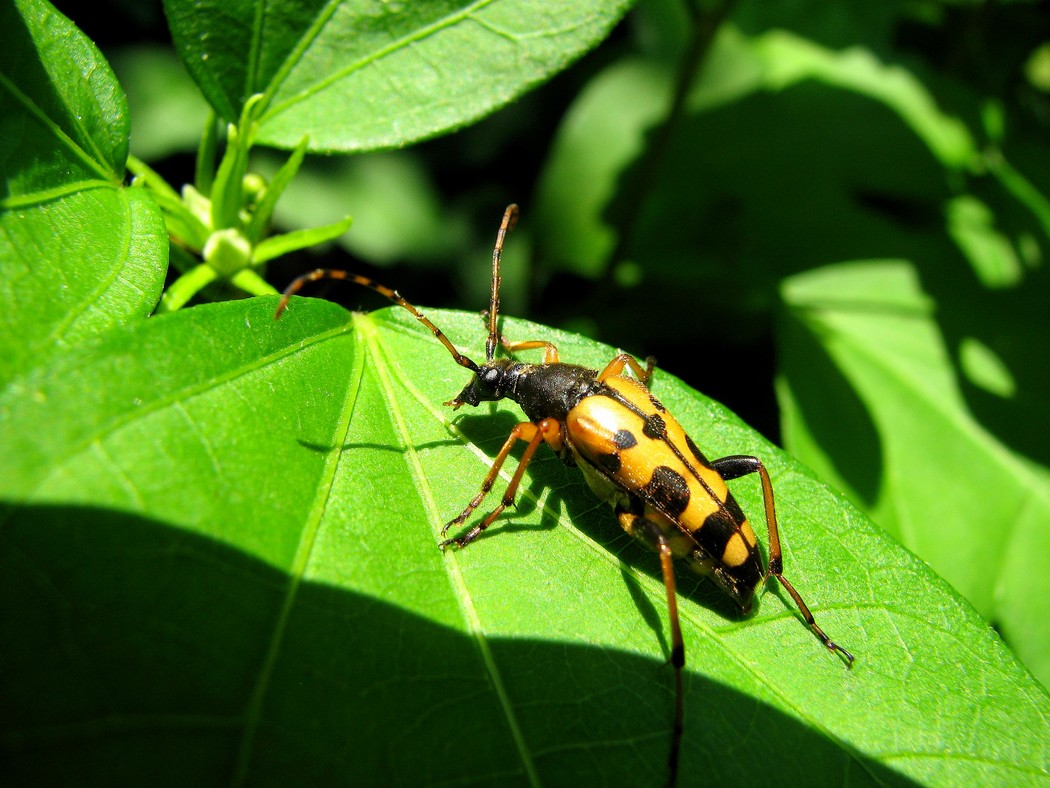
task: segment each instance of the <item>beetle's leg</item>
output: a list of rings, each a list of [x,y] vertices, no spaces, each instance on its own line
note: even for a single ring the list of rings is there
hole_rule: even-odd
[[[512,342],[500,336],[500,340],[501,344],[507,351],[512,352],[540,348],[544,348],[543,365],[559,363],[559,354],[556,346],[549,342],[540,340],[517,342]]]
[[[607,378],[618,375],[628,366],[641,383],[648,385],[656,363],[655,358],[651,356],[646,358],[646,365],[644,369],[634,357],[626,353],[620,353],[598,374],[598,382],[604,382]]]
[[[461,548],[473,541],[509,506],[514,504],[514,499],[523,474],[540,444],[545,440],[556,446],[560,444],[561,425],[556,419],[547,418],[536,424],[528,422],[519,423],[512,431],[497,456],[478,493],[461,514],[443,527],[441,531],[441,537],[445,535],[450,528],[461,525],[468,519],[491,489],[502,466],[517,440],[523,440],[529,442],[499,505],[480,522],[463,535],[441,542],[439,546],[443,549],[451,544],[455,544]]]
[[[668,760],[669,768],[668,786],[674,786],[676,782],[681,739],[683,732],[684,700],[682,671],[685,663],[685,651],[678,613],[672,549],[669,541],[658,524],[642,515],[636,515],[629,511],[618,511],[618,517],[624,530],[656,550],[659,555],[667,599],[671,638],[671,651],[670,660],[675,672],[675,703],[671,743]]]
[[[804,619],[816,636],[828,649],[841,655],[850,668],[855,660],[852,654],[832,641],[817,624],[813,615],[800,595],[782,573],[783,564],[772,484],[767,471],[761,461],[756,457],[741,455],[735,455],[713,461],[712,466],[724,479],[729,480],[757,472],[761,478],[769,540],[769,558],[766,577],[773,576],[777,579],[793,599]]]

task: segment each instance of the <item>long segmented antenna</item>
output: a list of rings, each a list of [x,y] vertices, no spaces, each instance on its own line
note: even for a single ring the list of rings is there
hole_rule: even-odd
[[[473,360],[459,352],[443,332],[422,313],[406,300],[396,291],[363,276],[342,270],[332,269],[316,269],[293,280],[284,291],[274,315],[276,321],[288,306],[290,297],[299,291],[305,284],[324,279],[345,280],[364,286],[384,296],[407,310],[432,332],[435,337],[449,350],[456,363],[476,373],[480,368]]]
[[[364,286],[384,296],[407,310],[432,332],[435,337],[449,350],[456,363],[474,372],[479,372],[479,365],[467,356],[459,352],[443,332],[422,313],[396,291],[364,276],[337,269],[317,269],[295,278],[284,291],[273,318],[278,320],[288,305],[290,298],[306,284],[324,279],[345,280]],[[517,204],[510,204],[506,209],[498,233],[492,256],[492,273],[490,303],[488,311],[489,331],[486,343],[486,361],[492,361],[499,341],[498,323],[501,256],[507,234],[515,226],[519,212]]]
[[[510,204],[505,211],[498,233],[492,256],[492,270],[490,304],[488,311],[489,327],[489,333],[486,343],[486,361],[493,361],[498,338],[497,322],[500,303],[499,292],[501,280],[499,272],[502,252],[507,233],[515,226],[518,216],[518,205]]]

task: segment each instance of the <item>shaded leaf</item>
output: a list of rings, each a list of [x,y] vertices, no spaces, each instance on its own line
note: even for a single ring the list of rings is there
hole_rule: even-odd
[[[655,783],[663,780],[672,700],[663,592],[655,558],[629,540],[574,472],[548,453],[532,463],[517,510],[466,551],[438,551],[438,530],[470,498],[518,414],[506,404],[457,415],[439,405],[462,387],[465,376],[428,332],[400,310],[351,317],[330,303],[295,299],[281,322],[271,320],[276,297],[188,309],[116,331],[100,347],[69,354],[0,397],[10,441],[0,444],[0,463],[17,471],[0,480],[5,509],[0,536],[0,642],[5,645],[0,740],[13,775],[97,783],[158,777],[171,783],[247,780],[413,784],[442,782]],[[773,761],[785,782],[850,783],[1034,781],[1048,777],[1050,699],[972,610],[942,580],[804,470],[719,407],[659,370],[653,388],[712,456],[751,451],[766,461],[777,489],[787,571],[828,632],[859,656],[852,672],[823,650],[779,591],[766,592],[755,615],[741,619],[709,584],[679,573],[688,667],[683,772],[718,781],[760,782]],[[506,320],[508,336],[557,341],[565,359],[598,367],[612,349],[521,321]],[[483,332],[477,315],[436,311],[430,315],[467,354],[480,355]],[[758,484],[742,479],[733,485],[746,512],[761,512]],[[102,379],[121,383],[97,389],[84,384]],[[741,757],[724,758],[726,740]],[[47,422],[43,437],[27,426]]]
[[[762,286],[772,272],[779,275],[804,261],[851,258],[844,248],[880,249],[914,241],[903,234],[929,223],[926,202],[941,195],[943,175],[938,167],[965,168],[974,165],[978,152],[964,124],[940,110],[930,93],[907,69],[881,63],[871,52],[859,47],[837,52],[781,30],[748,37],[724,24],[701,65],[672,138],[658,155],[661,165],[655,177],[643,152],[660,140],[652,132],[670,110],[675,70],[647,59],[619,60],[590,82],[566,116],[542,175],[537,209],[544,260],[591,278],[606,270],[620,227],[639,225],[626,257],[671,279],[687,276],[704,280],[714,273]],[[634,203],[640,180],[654,187],[640,206]],[[898,213],[910,218],[910,225],[895,226]],[[680,231],[667,234],[668,223]]]
[[[974,141],[965,125],[958,119],[943,113],[925,85],[903,67],[883,64],[867,48],[855,47],[838,52],[820,46],[787,32],[773,31],[756,38],[754,51],[764,68],[764,87],[775,91],[808,79],[870,97],[892,109],[923,141],[932,153],[946,168],[963,169],[976,166],[978,155]]]
[[[671,94],[673,71],[641,58],[620,60],[590,82],[564,120],[540,181],[535,222],[544,230],[538,235],[545,257],[584,275],[596,276],[616,244],[616,233],[602,214],[615,195],[620,172],[644,150],[644,133],[666,112]],[[597,137],[602,144],[593,144]]]

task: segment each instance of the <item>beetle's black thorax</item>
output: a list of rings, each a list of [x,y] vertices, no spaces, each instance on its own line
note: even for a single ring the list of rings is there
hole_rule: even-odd
[[[561,363],[545,364],[530,364],[502,358],[485,363],[460,394],[456,401],[472,405],[507,398],[517,403],[532,422],[537,422],[545,418],[552,418],[563,421],[570,410],[583,399],[600,391],[602,386],[597,380],[597,371],[581,366]]]
[[[569,411],[583,399],[597,392],[602,386],[597,380],[597,371],[582,366],[559,363],[543,365],[518,364],[513,373],[514,381],[512,389],[507,396],[519,405],[531,421],[536,422],[544,418],[551,418],[564,421]]]

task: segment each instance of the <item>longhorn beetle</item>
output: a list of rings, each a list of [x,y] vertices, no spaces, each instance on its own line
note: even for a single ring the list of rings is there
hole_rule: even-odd
[[[506,235],[516,222],[518,210],[512,203],[506,210],[494,246],[485,363],[480,365],[459,351],[439,328],[397,292],[363,276],[339,270],[318,269],[297,278],[284,290],[274,317],[279,318],[292,296],[308,283],[323,279],[347,280],[374,290],[410,312],[447,348],[455,362],[474,373],[466,387],[446,405],[454,408],[507,398],[517,403],[529,419],[514,426],[477,493],[460,514],[442,528],[441,536],[466,523],[490,491],[508,455],[519,440],[528,443],[499,505],[464,533],[440,542],[440,548],[468,546],[513,503],[524,472],[541,443],[547,443],[567,465],[579,467],[589,487],[613,507],[622,529],[658,553],[666,592],[671,634],[671,662],[675,671],[675,701],[669,758],[670,785],[676,780],[683,723],[683,686],[684,646],[677,609],[673,558],[683,559],[692,570],[710,577],[747,614],[757,590],[771,576],[777,579],[794,601],[804,620],[822,644],[852,666],[854,656],[828,638],[795,588],[782,574],[782,557],[771,479],[760,459],[740,454],[709,461],[680,425],[647,388],[656,361],[650,357],[643,368],[630,354],[619,353],[601,371],[561,362],[556,346],[544,340],[510,342],[498,331],[500,260]],[[769,558],[764,570],[753,529],[725,483],[753,472],[761,479],[769,544]],[[543,363],[535,364],[495,357],[497,344],[509,352],[543,349]]]

